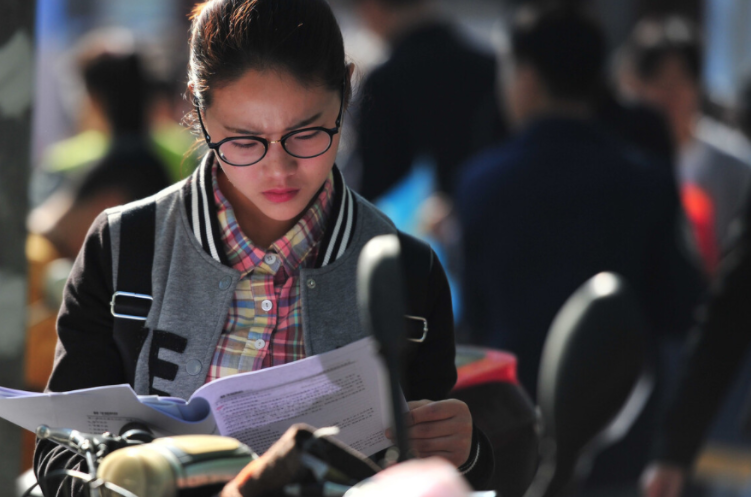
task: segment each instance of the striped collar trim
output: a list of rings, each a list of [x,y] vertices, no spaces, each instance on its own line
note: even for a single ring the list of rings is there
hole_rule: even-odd
[[[194,236],[209,256],[228,267],[232,267],[224,251],[212,187],[211,170],[213,163],[213,153],[207,153],[196,171],[187,179],[182,188],[183,199],[189,225]],[[335,165],[333,169],[334,193],[332,209],[328,218],[328,225],[320,242],[315,268],[325,267],[342,257],[351,244],[354,236],[357,212],[357,205],[352,192],[345,184],[342,174]]]

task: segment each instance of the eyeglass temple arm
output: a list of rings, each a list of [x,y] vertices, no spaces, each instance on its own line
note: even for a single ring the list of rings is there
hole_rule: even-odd
[[[340,129],[343,112],[343,107],[347,86],[347,74],[345,71],[345,76],[343,80],[342,89],[342,93],[340,103],[340,110],[335,124],[338,131],[339,127]]]
[[[207,132],[201,116],[201,109],[198,101],[198,97],[194,97],[193,102],[200,125],[206,141],[211,146],[211,140],[210,136]]]

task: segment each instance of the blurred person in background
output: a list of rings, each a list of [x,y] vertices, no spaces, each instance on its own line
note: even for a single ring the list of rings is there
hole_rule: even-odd
[[[88,161],[70,160],[71,167],[65,170],[63,184],[43,203],[31,213],[29,221],[30,232],[40,234],[47,238],[62,257],[74,258],[80,249],[89,226],[100,212],[107,208],[143,198],[159,191],[170,184],[171,180],[166,163],[158,153],[150,137],[148,117],[152,88],[144,69],[141,56],[131,47],[120,45],[115,49],[104,40],[101,44],[90,46],[80,55],[80,65],[91,108],[90,119],[101,119],[101,123],[94,128],[106,130],[104,153],[100,158]],[[78,147],[86,139],[77,137]],[[88,157],[84,150],[79,157]]]
[[[39,165],[32,178],[31,193],[32,206],[37,207],[49,198],[59,187],[69,188],[81,179],[108,151],[115,129],[112,111],[114,104],[108,100],[118,97],[121,90],[111,86],[111,81],[106,81],[100,76],[87,74],[93,64],[105,54],[124,57],[131,54],[138,59],[138,76],[128,76],[138,79],[137,84],[144,86],[144,101],[135,105],[136,112],[143,113],[145,121],[139,126],[145,126],[149,139],[148,144],[153,153],[166,166],[171,181],[176,181],[189,175],[195,165],[195,157],[184,161],[186,154],[195,141],[194,137],[179,124],[183,111],[180,76],[169,70],[162,68],[160,77],[148,61],[154,57],[151,51],[137,45],[133,33],[126,29],[117,27],[94,30],[83,37],[71,51],[76,73],[68,89],[82,87],[77,119],[79,131],[75,135],[54,144],[45,151]],[[134,102],[125,101],[120,107],[125,108]]]
[[[624,47],[619,70],[619,85],[624,96],[646,102],[661,110],[668,119],[676,146],[677,166],[676,174],[685,210],[693,225],[696,240],[707,274],[713,275],[723,252],[730,248],[734,235],[733,225],[738,218],[748,193],[751,176],[749,157],[741,155],[727,145],[726,138],[731,132],[727,127],[701,114],[702,86],[702,46],[698,28],[686,20],[675,16],[664,19],[646,19],[637,24]]]
[[[654,460],[645,470],[642,477],[642,490],[645,497],[679,497],[689,474],[725,397],[748,355],[751,344],[751,257],[751,204],[747,203],[742,218],[742,228],[736,244],[722,261],[708,301],[699,324],[692,333],[680,370],[679,379],[652,447]],[[746,406],[742,424],[747,434],[751,425],[750,412]]]
[[[360,104],[356,117],[356,148],[345,170],[349,177],[357,178],[358,192],[387,213],[401,229],[429,241],[446,268],[454,297],[454,313],[457,320],[461,314],[461,298],[456,276],[461,272],[458,244],[459,235],[453,208],[453,195],[459,166],[475,152],[488,145],[496,143],[507,135],[496,98],[496,64],[492,53],[483,51],[469,40],[441,13],[433,0],[355,0],[355,7],[364,24],[390,47],[389,59],[367,76],[361,90]]]
[[[677,381],[653,445],[653,461],[642,474],[642,492],[647,497],[678,497],[688,482],[688,478],[705,442],[713,433],[712,423],[716,423],[731,386],[741,372],[751,347],[751,335],[747,332],[751,325],[751,229],[751,205],[747,200],[739,224],[739,236],[721,263],[707,303],[684,351]],[[733,111],[733,121],[738,125],[739,131],[725,129],[723,144],[737,155],[751,158],[751,148],[748,141],[751,136],[751,80],[742,89],[739,103]],[[746,420],[741,420],[742,429],[747,433],[751,422],[748,409],[738,412],[738,406],[731,403],[723,409],[731,410],[734,418],[745,416]]]
[[[432,0],[355,0],[357,10],[365,25],[388,44],[391,50],[388,60],[369,75],[363,85],[357,127],[357,145],[356,156],[362,167],[359,192],[368,200],[376,200],[405,177],[418,158],[426,157],[435,164],[438,189],[449,194],[453,193],[457,168],[476,149],[474,133],[476,121],[484,107],[498,108],[494,103],[496,66],[493,56],[478,49],[462,36],[454,26],[440,15]],[[506,134],[498,110],[494,112],[495,139]]]
[[[509,120],[517,130],[510,142],[474,157],[463,171],[456,199],[464,237],[465,274],[464,285],[466,322],[476,343],[510,351],[519,357],[519,380],[532,394],[535,390],[542,348],[551,322],[567,298],[582,284],[600,271],[612,271],[625,277],[638,296],[648,319],[654,352],[662,335],[682,335],[690,325],[690,315],[704,286],[700,276],[691,263],[681,235],[680,205],[671,179],[662,168],[606,130],[594,113],[605,62],[605,41],[598,25],[572,6],[522,8],[511,31],[509,51],[502,60],[503,85]],[[628,438],[612,448],[613,463],[596,465],[590,481],[635,483],[647,455],[645,447],[655,406],[651,404]]]
[[[186,64],[179,65],[179,73],[174,72],[155,78],[152,85],[151,101],[149,107],[149,132],[153,149],[156,154],[163,162],[166,167],[171,182],[177,182],[189,176],[195,168],[200,160],[195,138],[182,123],[183,118],[190,110],[190,104],[184,96],[185,75],[184,70]]]

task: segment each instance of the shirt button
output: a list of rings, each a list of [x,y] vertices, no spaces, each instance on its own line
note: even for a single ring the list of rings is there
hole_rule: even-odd
[[[224,276],[219,282],[219,288],[222,290],[226,290],[230,287],[232,280],[233,279],[229,276]]]
[[[276,261],[277,260],[277,256],[273,254],[266,254],[264,257],[264,261],[269,265],[273,265]]]
[[[271,301],[269,300],[263,300],[261,306],[264,311],[270,311],[273,307],[273,305]]]
[[[256,349],[260,349],[264,348],[266,344],[265,340],[261,339],[258,339],[254,341],[253,345],[254,345]]]
[[[202,364],[199,360],[195,359],[190,359],[186,365],[186,369],[189,375],[194,376],[200,373],[202,369]]]
[[[313,280],[312,278],[307,280],[307,287],[311,289],[315,288],[316,287],[316,283],[314,279]]]

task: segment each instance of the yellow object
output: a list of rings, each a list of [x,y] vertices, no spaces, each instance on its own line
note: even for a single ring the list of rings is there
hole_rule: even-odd
[[[105,133],[95,130],[88,130],[54,144],[46,152],[42,161],[42,167],[48,172],[69,175],[80,174],[86,170],[84,166],[91,165],[95,161],[101,159],[106,153],[110,144],[110,139]],[[172,182],[176,182],[190,175],[199,162],[196,154],[186,155],[196,140],[189,130],[177,124],[173,123],[160,125],[151,132],[151,143],[156,154],[166,167]]]
[[[120,449],[105,457],[97,472],[98,477],[128,490],[139,496],[171,497],[177,495],[176,479],[169,459],[160,452],[150,447],[151,443],[146,445]],[[115,492],[103,491],[103,497],[116,496]]]
[[[41,235],[28,234],[26,244],[26,254],[28,262],[28,288],[25,369],[25,390],[42,391],[45,387],[52,370],[57,336],[55,327],[58,310],[49,307],[45,298],[45,277],[48,267],[57,260],[60,256],[50,242]],[[23,470],[31,468],[35,442],[35,437],[32,432],[24,431],[23,436],[21,465]]]
[[[697,460],[694,469],[694,478],[699,481],[707,483],[716,482],[721,482],[724,486],[736,488],[740,491],[748,488],[751,483],[751,451],[742,448],[723,445],[715,442],[707,444]]]
[[[57,172],[64,173],[74,171],[84,165],[92,162],[103,157],[109,145],[109,140],[106,134],[96,130],[88,130],[72,137],[53,144],[46,153],[42,162],[45,169],[50,172]]]
[[[97,471],[98,477],[132,492],[139,496],[174,497],[180,489],[194,488],[212,484],[229,482],[236,475],[252,460],[257,457],[247,446],[232,438],[208,435],[187,435],[158,439],[151,443],[117,450],[104,458]],[[115,493],[103,492],[103,497],[115,497]]]
[[[153,130],[151,135],[155,152],[167,167],[170,176],[173,182],[179,181],[190,175],[198,164],[199,159],[194,152],[187,156],[188,152],[197,139],[185,128],[177,124],[163,124]]]

